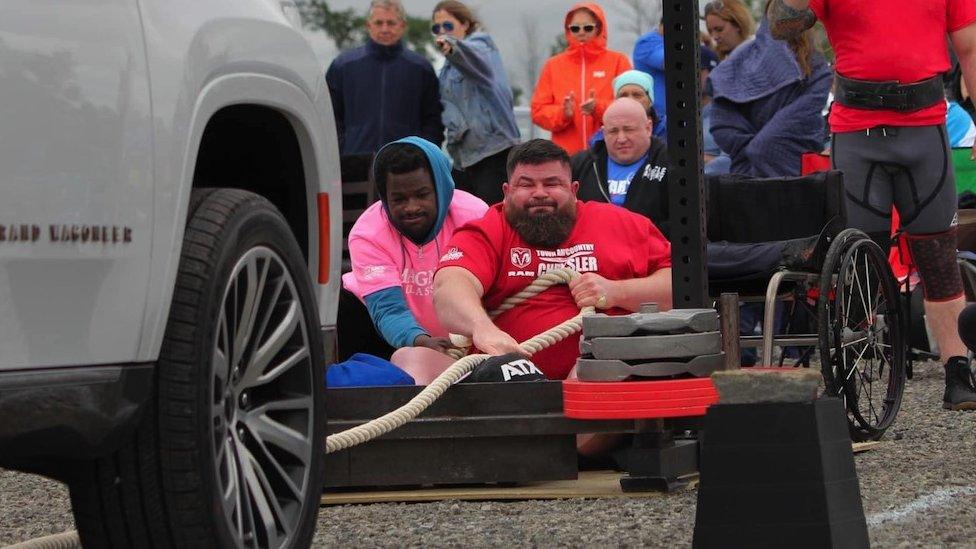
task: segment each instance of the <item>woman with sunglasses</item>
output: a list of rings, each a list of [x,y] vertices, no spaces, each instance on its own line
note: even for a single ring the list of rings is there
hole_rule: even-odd
[[[507,180],[506,169],[507,154],[511,147],[520,142],[520,134],[514,117],[512,92],[497,47],[468,7],[458,0],[445,0],[438,3],[433,10],[431,31],[435,36],[435,44],[445,56],[446,61],[440,73],[441,100],[444,107],[442,118],[447,131],[447,148],[454,161],[453,174],[457,188],[470,192],[491,205],[502,200],[502,184]]]
[[[564,20],[568,45],[567,50],[550,58],[544,66],[531,101],[532,120],[535,124],[552,132],[552,141],[564,148],[571,155],[586,148],[590,138],[602,125],[603,112],[614,99],[613,78],[631,68],[630,60],[624,54],[607,49],[607,25],[603,10],[596,3],[578,3],[570,9]]]

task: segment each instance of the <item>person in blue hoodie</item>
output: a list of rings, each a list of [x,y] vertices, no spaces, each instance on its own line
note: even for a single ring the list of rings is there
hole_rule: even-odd
[[[380,200],[369,207],[358,219],[350,232],[348,241],[352,270],[343,276],[343,287],[364,303],[377,332],[395,349],[418,346],[445,352],[451,348],[447,332],[438,321],[433,304],[433,275],[448,242],[457,228],[469,221],[482,218],[488,207],[483,201],[464,191],[455,190],[448,158],[439,148],[422,138],[411,136],[384,146],[374,158],[373,176]]]
[[[514,115],[512,94],[498,49],[468,6],[457,0],[444,0],[435,5],[432,16],[432,29],[437,47],[445,57],[445,63],[440,73],[441,98],[444,109],[442,119],[447,131],[447,148],[454,161],[454,176],[457,188],[467,191],[492,204],[502,200],[502,185],[507,179],[506,167],[507,155],[511,148],[520,142],[520,135]]]
[[[402,37],[406,29],[406,15],[399,0],[372,0],[367,19],[368,38],[366,44],[342,53],[330,65],[326,74],[326,80],[331,96],[341,155],[372,154],[384,144],[406,136],[417,135],[437,145],[442,143],[444,130],[441,120],[442,109],[438,81],[431,65],[424,57],[404,47]]]

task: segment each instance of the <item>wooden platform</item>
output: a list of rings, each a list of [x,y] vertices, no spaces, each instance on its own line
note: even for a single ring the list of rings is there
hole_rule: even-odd
[[[321,500],[321,505],[332,505],[404,502],[429,502],[451,500],[476,501],[493,500],[499,501],[586,498],[611,498],[616,497],[637,498],[660,497],[666,494],[658,492],[625,493],[621,490],[619,481],[626,473],[614,471],[586,471],[579,473],[579,479],[541,482],[509,487],[491,486],[460,486],[427,488],[410,490],[403,489],[380,491],[325,493]]]
[[[486,501],[544,500],[581,498],[585,499],[604,498],[642,498],[663,497],[668,494],[660,492],[622,492],[619,479],[627,473],[612,471],[582,471],[577,480],[562,480],[532,483],[516,486],[479,485],[383,490],[354,491],[336,490],[323,494],[321,501],[322,506],[338,505],[403,502],[408,503],[430,502],[451,500],[470,501]],[[867,442],[852,444],[855,454],[872,450],[881,442]],[[688,489],[694,489],[697,485],[697,474],[687,478],[689,482]]]

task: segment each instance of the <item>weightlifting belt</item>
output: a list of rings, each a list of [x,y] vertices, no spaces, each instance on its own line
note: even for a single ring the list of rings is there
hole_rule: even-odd
[[[901,112],[910,112],[934,105],[945,99],[941,75],[910,84],[900,84],[896,81],[886,81],[880,82],[851,79],[837,74],[835,80],[837,86],[835,98],[838,103],[850,107],[873,110],[893,110]]]

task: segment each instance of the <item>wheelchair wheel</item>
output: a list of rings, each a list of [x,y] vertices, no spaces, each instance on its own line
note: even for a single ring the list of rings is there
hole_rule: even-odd
[[[902,399],[905,376],[905,343],[902,327],[900,299],[895,281],[883,251],[861,231],[849,230],[840,234],[825,262],[818,305],[818,322],[822,368],[827,394],[842,398],[845,404],[851,436],[856,441],[878,440],[895,419]]]

